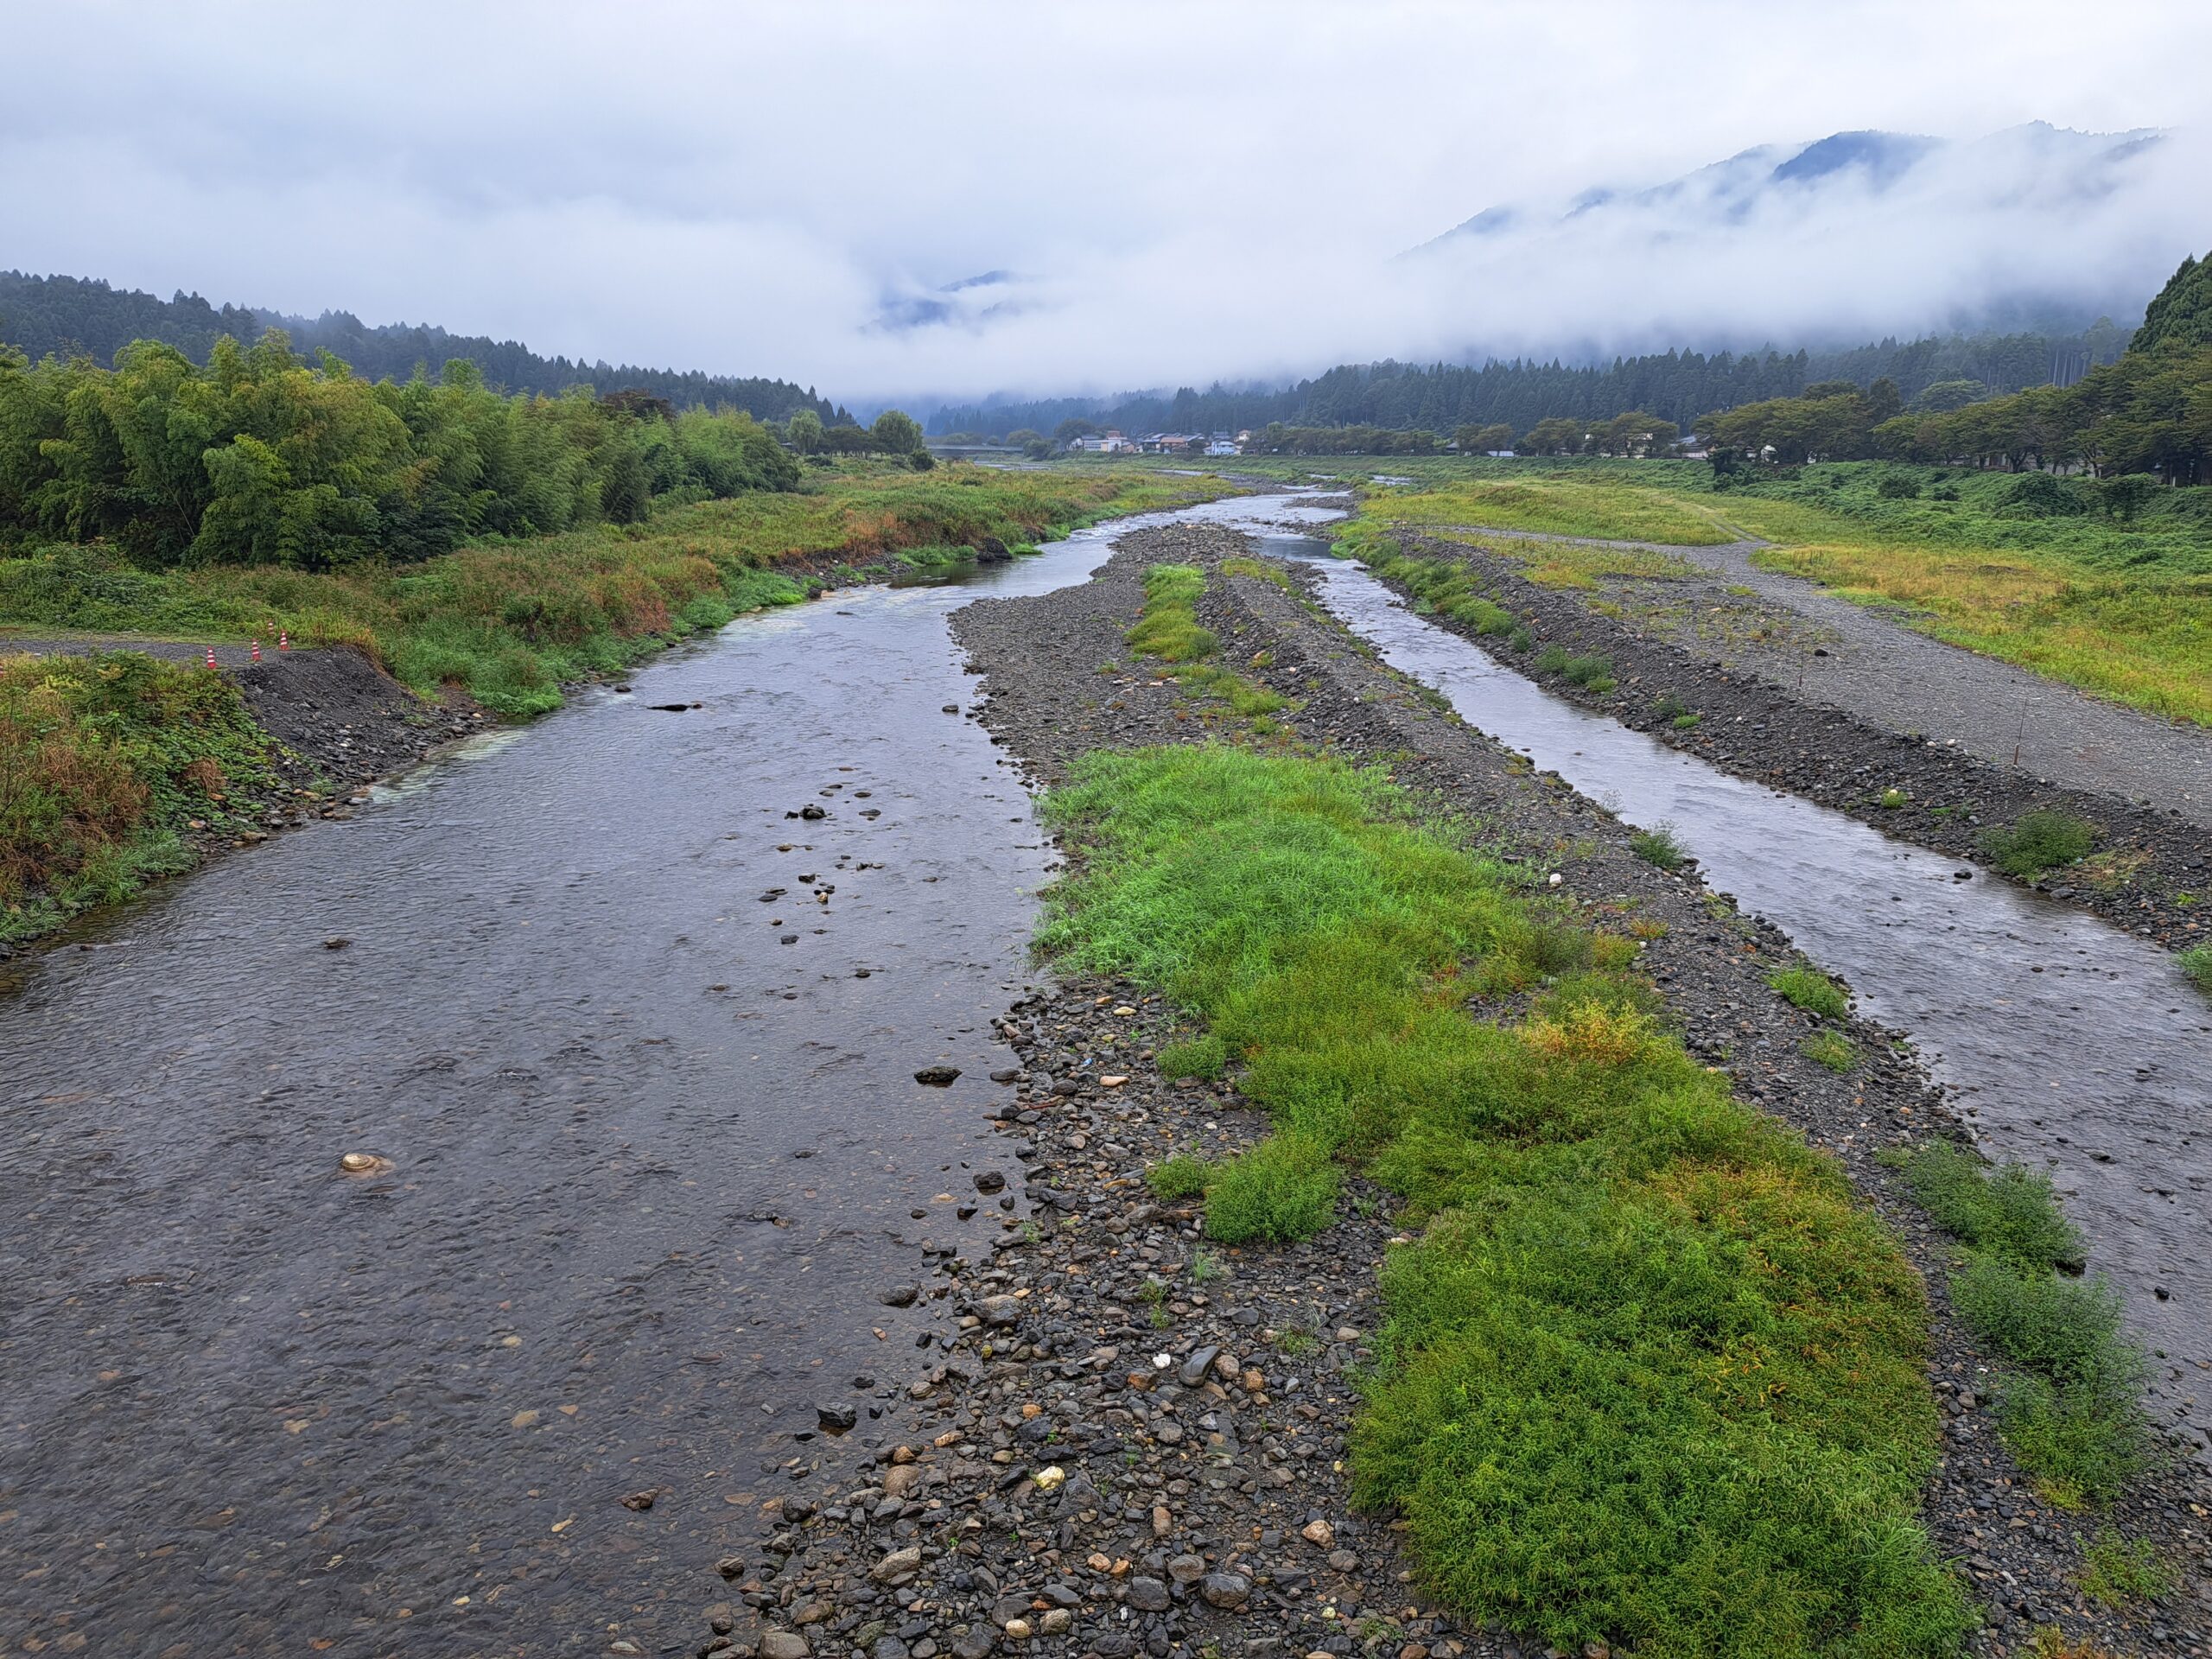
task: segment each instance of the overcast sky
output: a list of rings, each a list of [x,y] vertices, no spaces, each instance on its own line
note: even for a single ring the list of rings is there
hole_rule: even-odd
[[[521,339],[542,352],[787,377],[855,401],[927,392],[1101,390],[1314,370],[1342,359],[1452,353],[1471,345],[1566,350],[1816,326],[1910,332],[1987,280],[2033,270],[2056,293],[2152,279],[2212,240],[2201,129],[2212,124],[2212,9],[2195,0],[1866,0],[1864,3],[60,3],[16,9],[0,123],[0,264],[311,314],[327,308]],[[1496,202],[1555,200],[1592,184],[1651,184],[1758,145],[1876,127],[1970,141],[2035,118],[2082,130],[2179,129],[2114,200],[2088,206],[2037,199],[2034,156],[1993,185],[1986,156],[1928,183],[1904,209],[1840,200],[1722,238],[1548,234],[1456,267],[1390,257]],[[885,304],[993,270],[1017,276],[949,321],[916,329],[885,327]]]

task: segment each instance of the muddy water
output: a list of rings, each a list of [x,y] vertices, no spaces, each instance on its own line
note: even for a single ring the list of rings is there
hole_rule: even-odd
[[[1328,557],[1319,542],[1276,539],[1265,550],[1315,561],[1327,607],[1398,669],[1443,692],[1463,717],[1639,825],[1671,823],[1711,883],[1783,928],[1816,962],[1848,979],[1863,1013],[1909,1034],[1992,1155],[2045,1167],[2092,1243],[2092,1262],[2123,1291],[2132,1323],[2158,1358],[2158,1408],[2202,1450],[2212,1428],[2212,1010],[2163,952],[2094,918],[1794,797],[1762,789],[1551,695],[1467,642],[1413,615],[1362,566]]]
[[[971,694],[944,619],[980,590],[1030,593],[1081,580],[1104,557],[1105,525],[1028,560],[936,586],[864,589],[736,624],[519,733],[500,733],[384,791],[352,823],[323,823],[232,858],[16,968],[0,997],[0,1633],[152,1652],[601,1651],[619,1633],[650,1654],[700,1642],[717,1560],[756,1539],[759,1513],[819,1455],[817,1405],[871,1406],[911,1376],[930,1318],[880,1305],[885,1285],[925,1278],[922,1241],[973,1249],[1001,1214],[973,1190],[992,1069],[1014,1064],[988,1027],[1025,976],[1025,942],[1049,854],[1024,792],[965,708]],[[950,1090],[918,1086],[913,1071],[942,1062],[963,1072]],[[348,1151],[390,1160],[388,1173],[341,1173]]]

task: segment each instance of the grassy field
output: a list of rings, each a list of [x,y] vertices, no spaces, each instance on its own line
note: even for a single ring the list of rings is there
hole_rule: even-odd
[[[1808,467],[1795,477],[1715,493],[1707,468],[1694,463],[1414,461],[1389,457],[1336,464],[1338,474],[1357,478],[1379,470],[1415,479],[1409,486],[1362,486],[1362,522],[1369,532],[1471,524],[1694,547],[1730,538],[1731,529],[1777,544],[1756,556],[1767,567],[1807,575],[1862,602],[1896,607],[1900,621],[1955,645],[2002,658],[2098,695],[2168,717],[2212,725],[2212,491],[2166,492],[2133,524],[2077,513],[2045,514],[2012,499],[2021,482],[2011,475],[1862,463]],[[1530,563],[1532,576],[1550,585],[1586,587],[1605,577],[1679,575],[1667,556],[1512,544],[1500,537],[1494,550]],[[1483,504],[1503,502],[1503,509],[1482,517]]]
[[[98,549],[60,546],[0,561],[0,624],[233,643],[284,626],[298,643],[358,645],[408,684],[429,694],[450,684],[505,716],[533,715],[559,705],[562,683],[617,670],[681,634],[718,626],[741,612],[802,598],[804,590],[778,568],[801,561],[867,565],[907,550],[976,546],[987,536],[1016,546],[1106,517],[1217,496],[1227,487],[1214,479],[1170,478],[1128,468],[1014,472],[954,465],[927,473],[860,461],[812,478],[804,493],[761,493],[664,510],[640,526],[603,526],[538,539],[478,544],[423,563],[317,575],[275,566],[204,568],[158,575],[123,566]]]
[[[1206,1023],[1203,1033],[1161,1055],[1164,1069],[1203,1074],[1241,1063],[1241,1087],[1274,1116],[1274,1133],[1235,1161],[1161,1175],[1205,1196],[1207,1231],[1227,1243],[1306,1236],[1332,1219],[1346,1160],[1405,1196],[1420,1240],[1393,1253],[1382,1282],[1389,1313],[1352,1446],[1358,1501],[1399,1512],[1424,1578],[1464,1615],[1536,1630],[1560,1648],[1600,1638],[1643,1654],[1932,1656],[1953,1651],[1972,1616],[1913,1519],[1936,1442],[1919,1281],[1830,1161],[1734,1098],[1661,1027],[1630,939],[1587,932],[1522,871],[1488,858],[1379,774],[1318,760],[1203,745],[1092,755],[1048,810],[1084,851],[1083,872],[1056,893],[1039,943],[1065,961],[1158,985]],[[1527,994],[1524,1017],[1485,1021],[1465,1009],[1478,995]]]

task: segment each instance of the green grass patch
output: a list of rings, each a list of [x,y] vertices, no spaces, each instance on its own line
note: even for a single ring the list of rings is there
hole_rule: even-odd
[[[1255,734],[1269,735],[1277,728],[1265,718],[1291,706],[1291,700],[1240,674],[1208,660],[1219,645],[1214,634],[1198,623],[1195,608],[1205,590],[1205,575],[1195,566],[1161,563],[1149,568],[1144,579],[1146,598],[1139,620],[1126,633],[1127,643],[1139,654],[1166,664],[1161,672],[1198,693],[1220,700],[1234,715],[1250,723]]]
[[[1351,1445],[1357,1503],[1400,1514],[1424,1580],[1465,1618],[1500,1620],[1566,1648],[1599,1639],[1644,1654],[1922,1656],[1953,1652],[1972,1616],[1913,1520],[1917,1491],[1937,1444],[1918,1280],[1832,1162],[1745,1105],[1655,1023],[1655,995],[1521,870],[1484,855],[1376,771],[1208,745],[1089,755],[1046,810],[1082,851],[1080,872],[1054,891],[1039,944],[1067,964],[1140,979],[1201,1018],[1243,1065],[1239,1086],[1274,1120],[1270,1137],[1210,1174],[1206,1227],[1216,1238],[1302,1237],[1330,1220],[1347,1162],[1402,1196],[1421,1240],[1393,1252],[1382,1279],[1387,1313]],[[1469,999],[1511,989],[1534,994],[1517,1025],[1471,1018]]]
[[[2175,960],[2183,973],[2201,992],[2212,996],[2212,942],[2191,946],[2177,953]]]
[[[1689,546],[1718,544],[1734,539],[1709,511],[1656,492],[1609,480],[1570,477],[1554,473],[1502,480],[1420,483],[1411,487],[1365,490],[1363,510],[1390,523],[1422,527],[1506,529],[1570,537]],[[1681,563],[1655,556],[1656,574],[1677,574]],[[1548,548],[1538,557],[1553,556]]]
[[[1802,1046],[1806,1055],[1818,1064],[1839,1074],[1849,1072],[1858,1062],[1858,1052],[1854,1044],[1840,1032],[1822,1030],[1808,1038]]]
[[[2098,833],[2095,824],[2055,810],[2039,809],[2025,813],[2011,826],[1992,826],[1979,838],[1981,849],[2000,870],[2017,878],[2031,879],[2050,869],[2075,864],[2093,849]]]
[[[1218,1035],[1208,1033],[1186,1041],[1164,1046],[1159,1052],[1156,1064],[1162,1077],[1171,1080],[1192,1077],[1211,1081],[1218,1078],[1224,1071],[1227,1058],[1226,1046]]]
[[[1769,977],[1769,986],[1793,1005],[1827,1020],[1841,1020],[1848,1016],[1848,1001],[1840,988],[1822,973],[1801,963],[1778,971]]]
[[[1175,1201],[1205,1194],[1212,1174],[1210,1164],[1186,1153],[1172,1157],[1147,1169],[1145,1179],[1153,1193],[1164,1200]]]
[[[1968,1326],[2008,1363],[1999,1379],[1998,1421],[2005,1441],[2051,1502],[2066,1506],[2108,1503],[2157,1461],[2157,1448],[2140,1402],[2146,1375],[2144,1356],[2122,1333],[2119,1297],[2101,1278],[2079,1279],[2084,1253],[2078,1232],[2064,1219],[2046,1175],[2014,1165],[1993,1171],[1970,1151],[1936,1141],[1915,1152],[1903,1165],[1907,1179],[1933,1217],[1968,1247],[1951,1287],[1954,1303]]]
[[[2115,1610],[2139,1602],[2160,1599],[2174,1587],[2173,1572],[2160,1554],[2150,1545],[2107,1530],[2086,1548],[2079,1583],[2085,1596],[2100,1605]]]
[[[1672,871],[1681,868],[1689,861],[1689,854],[1680,840],[1675,825],[1662,822],[1648,829],[1636,831],[1630,836],[1630,847],[1637,856],[1662,869]]]

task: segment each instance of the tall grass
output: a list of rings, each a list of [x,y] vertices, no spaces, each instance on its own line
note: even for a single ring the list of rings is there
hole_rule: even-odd
[[[216,830],[236,827],[277,784],[266,738],[250,720],[236,687],[219,675],[132,652],[43,659],[0,656],[0,938],[19,938],[48,930],[80,910],[129,896],[146,878],[181,868],[191,861],[182,837],[194,818]]]
[[[1643,1654],[1927,1656],[1953,1651],[1970,1615],[1912,1518],[1936,1440],[1919,1283],[1879,1224],[1855,1204],[1834,1165],[1743,1104],[1656,1024],[1653,993],[1616,967],[1633,949],[1587,934],[1516,870],[1471,850],[1378,772],[1207,746],[1091,755],[1046,809],[1084,849],[1083,872],[1055,893],[1039,943],[1069,963],[1142,979],[1204,1019],[1275,1125],[1266,1141],[1208,1174],[1207,1230],[1225,1242],[1303,1236],[1327,1222],[1346,1160],[1404,1196],[1425,1236],[1393,1254],[1382,1278],[1388,1315],[1352,1442],[1357,1501],[1401,1513],[1422,1576],[1463,1615],[1535,1630],[1561,1648],[1603,1639]],[[1527,991],[1531,1012],[1518,1026],[1471,1018],[1468,998]]]

